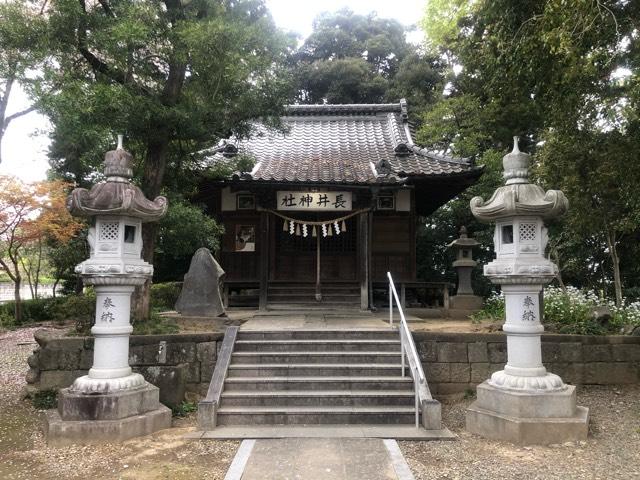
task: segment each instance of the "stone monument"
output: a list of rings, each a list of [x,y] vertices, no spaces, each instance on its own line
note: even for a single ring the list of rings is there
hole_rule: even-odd
[[[185,276],[181,292],[174,309],[185,316],[216,317],[226,314],[220,292],[220,285],[225,273],[207,248],[199,248],[192,258],[189,270]]]
[[[576,387],[565,384],[559,376],[548,372],[542,364],[541,345],[541,294],[543,287],[553,279],[558,267],[544,256],[548,239],[544,221],[565,213],[569,203],[561,191],[544,191],[540,186],[528,183],[530,156],[519,151],[516,136],[513,151],[505,156],[503,161],[505,185],[497,189],[488,201],[476,196],[470,203],[472,214],[483,222],[496,222],[494,237],[496,259],[484,267],[484,274],[495,284],[500,284],[505,297],[506,320],[503,329],[507,336],[507,363],[503,370],[497,372],[477,387],[477,400],[467,409],[466,422],[467,430],[488,438],[505,440],[520,444],[549,444],[586,439],[588,428],[588,408],[576,406]]]
[[[129,365],[129,337],[133,329],[130,323],[130,302],[135,286],[143,284],[153,274],[153,266],[142,260],[142,222],[158,221],[166,212],[167,202],[164,197],[158,197],[153,201],[148,200],[139,188],[130,183],[132,156],[122,148],[122,139],[120,135],[117,149],[105,155],[105,181],[95,185],[90,191],[79,188],[74,190],[68,199],[68,207],[72,214],[90,218],[92,224],[89,231],[90,258],[75,267],[86,285],[93,286],[96,294],[96,319],[91,331],[95,338],[93,364],[87,375],[77,378],[70,387],[60,391],[57,411],[48,411],[45,428],[48,443],[56,445],[71,443],[81,444],[123,440],[169,427],[171,423],[171,411],[159,403],[159,389],[147,382],[140,374],[134,373]]]
[[[450,303],[451,309],[460,310],[473,311],[482,308],[483,302],[482,298],[474,294],[471,281],[471,275],[473,268],[478,264],[473,258],[473,247],[481,244],[474,239],[468,237],[466,226],[462,226],[460,230],[460,237],[447,245],[448,248],[452,248],[456,253],[456,259],[453,263],[453,267],[457,270],[458,283],[457,288],[456,295],[450,298]]]

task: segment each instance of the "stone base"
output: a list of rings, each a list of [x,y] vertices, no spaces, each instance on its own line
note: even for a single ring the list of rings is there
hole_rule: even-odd
[[[450,298],[450,308],[460,310],[471,310],[473,311],[482,309],[483,303],[483,298],[475,295],[457,295]]]
[[[575,406],[575,387],[569,386],[564,391],[543,393],[535,392],[520,392],[506,391],[492,386],[485,382],[477,387],[477,400],[467,409],[466,420],[466,427],[468,431],[490,439],[507,441],[521,445],[561,443],[569,441],[587,440],[589,416],[587,408]]]
[[[159,408],[159,389],[153,385],[146,383],[144,387],[129,391],[124,391],[108,394],[94,394],[90,395],[73,392],[68,389],[60,390],[58,401],[58,412],[61,418],[66,421],[85,420],[117,420],[139,415]]]
[[[60,391],[57,411],[47,411],[45,419],[45,436],[49,445],[60,446],[71,444],[92,444],[110,442],[116,442],[151,433],[171,426],[171,410],[158,402],[159,389],[151,384],[146,383],[143,387],[132,390],[128,390],[105,394],[83,394],[64,389]]]
[[[45,437],[49,446],[59,447],[74,444],[78,445],[91,444],[98,444],[110,442],[121,442],[136,437],[150,434],[171,426],[171,410],[162,405],[157,409],[143,414],[116,420],[92,420],[70,421],[62,420],[57,410],[46,411],[45,424]]]

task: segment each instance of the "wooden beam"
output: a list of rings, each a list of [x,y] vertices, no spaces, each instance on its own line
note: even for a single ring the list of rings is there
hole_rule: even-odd
[[[268,212],[262,211],[260,214],[260,224],[259,228],[260,239],[259,254],[260,252],[259,263],[259,279],[260,283],[259,302],[259,310],[263,311],[267,309],[268,278],[269,264],[269,216]]]
[[[369,307],[369,216],[368,212],[363,212],[358,215],[358,272],[360,284],[361,309],[366,311]]]

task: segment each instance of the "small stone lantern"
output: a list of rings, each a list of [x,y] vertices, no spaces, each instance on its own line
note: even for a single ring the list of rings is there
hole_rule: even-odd
[[[460,237],[447,245],[447,247],[453,249],[456,253],[456,259],[453,263],[453,267],[457,270],[458,283],[456,295],[450,298],[451,305],[451,309],[465,311],[481,309],[483,303],[482,298],[475,295],[472,288],[471,277],[472,270],[478,264],[473,258],[473,248],[481,244],[474,239],[468,237],[466,226],[462,226],[460,230]]]
[[[542,364],[541,343],[542,332],[540,300],[543,287],[555,277],[558,267],[544,256],[548,238],[544,220],[562,215],[568,209],[568,201],[562,192],[553,190],[545,192],[540,186],[528,183],[530,156],[519,151],[516,136],[513,151],[503,158],[505,185],[497,189],[487,202],[478,196],[471,200],[471,209],[474,216],[483,222],[496,222],[494,237],[496,259],[484,267],[484,274],[495,284],[499,284],[505,297],[505,321],[503,329],[507,336],[507,363],[503,369],[492,374],[491,378],[477,387],[477,399],[467,410],[466,424],[469,431],[490,438],[510,441],[521,444],[546,444],[585,439],[588,431],[588,409],[576,406],[575,386],[565,385],[559,376],[548,372]]]
[[[92,285],[96,294],[96,319],[91,331],[95,338],[93,364],[87,375],[77,378],[70,387],[59,392],[58,411],[51,412],[47,419],[47,437],[50,444],[89,443],[122,440],[169,427],[171,420],[171,411],[159,403],[159,389],[146,382],[142,375],[133,372],[129,364],[129,337],[133,329],[130,323],[130,302],[135,286],[142,285],[153,274],[153,266],[142,260],[142,222],[158,221],[167,211],[167,199],[159,196],[153,201],[148,200],[139,188],[130,183],[132,155],[122,148],[122,135],[116,149],[105,154],[105,181],[96,185],[89,191],[79,188],[74,190],[68,199],[68,207],[73,215],[88,217],[93,221],[89,231],[90,258],[75,267],[86,285]]]

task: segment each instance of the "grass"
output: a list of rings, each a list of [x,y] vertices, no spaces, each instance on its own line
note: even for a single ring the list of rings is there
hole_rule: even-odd
[[[35,393],[32,399],[32,403],[35,408],[41,410],[52,409],[57,407],[57,398],[58,392],[55,390],[43,390]]]
[[[197,411],[198,407],[197,403],[191,402],[183,401],[180,405],[172,407],[172,413],[173,417],[177,417],[180,418],[188,416],[189,414]]]

